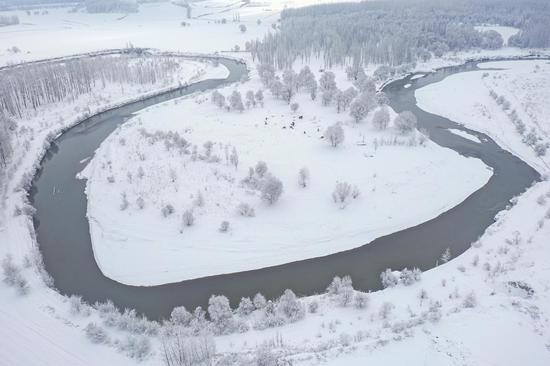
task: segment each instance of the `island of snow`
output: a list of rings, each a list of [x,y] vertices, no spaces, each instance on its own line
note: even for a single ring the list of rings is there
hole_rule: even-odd
[[[292,106],[265,93],[265,99],[239,113],[238,108],[227,111],[218,109],[208,97],[201,95],[147,109],[121,127],[104,142],[82,174],[87,180],[88,214],[95,258],[104,275],[122,283],[134,285],[153,285],[260,268],[326,255],[358,247],[376,238],[426,221],[455,206],[487,182],[492,173],[480,160],[463,157],[451,150],[439,147],[416,130],[407,134],[400,134],[393,124],[382,130],[373,127],[373,116],[382,108],[395,115],[386,105],[369,113],[365,121],[357,124],[346,114],[322,107],[308,95],[296,94]],[[344,133],[345,140],[335,148],[327,142],[330,125]],[[256,91],[262,86],[256,78],[238,87],[245,96],[248,89]],[[233,105],[233,87],[221,91]]]

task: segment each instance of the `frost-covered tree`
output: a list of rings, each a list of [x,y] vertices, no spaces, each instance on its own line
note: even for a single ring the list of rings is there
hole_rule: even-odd
[[[240,92],[236,90],[234,90],[231,95],[229,101],[231,110],[236,110],[240,112],[244,111],[244,106],[242,101],[242,97]]]
[[[230,162],[237,170],[239,163],[239,157],[237,151],[235,147],[233,147],[232,151],[229,157]]]
[[[368,294],[363,292],[357,292],[355,295],[354,300],[354,304],[355,308],[360,309],[364,309],[368,307],[370,299]]]
[[[264,63],[257,65],[257,71],[264,86],[268,87],[274,79],[275,77],[275,70],[272,64],[270,63]]]
[[[263,178],[266,174],[268,172],[268,168],[266,163],[263,161],[258,161],[254,169],[255,173],[259,176],[257,177]]]
[[[397,130],[402,134],[406,134],[411,132],[415,129],[417,125],[417,121],[416,117],[411,111],[405,111],[400,113],[396,116],[394,120],[394,124]]]
[[[193,315],[183,306],[178,306],[173,309],[171,313],[170,319],[172,323],[179,325],[185,326],[189,326],[190,323],[193,318]]]
[[[310,95],[313,101],[315,99],[316,93],[318,87],[317,82],[313,73],[307,65],[300,70],[297,79],[297,85],[298,89],[302,89],[307,91]]]
[[[293,69],[288,69],[283,72],[282,80],[283,78],[283,90],[281,94],[282,98],[289,104],[293,97],[296,93],[298,85],[298,76]]]
[[[322,92],[321,97],[321,101],[323,106],[327,106],[331,104],[334,99],[335,95],[337,94],[337,90],[335,89],[329,89],[331,90],[326,90]]]
[[[374,127],[379,130],[384,130],[388,127],[390,119],[390,115],[387,107],[383,107],[376,111],[376,112],[373,117],[372,122]]]
[[[271,175],[267,175],[263,181],[261,187],[261,196],[264,201],[271,205],[278,201],[283,192],[283,185],[281,181],[277,178]]]
[[[259,104],[263,107],[264,103],[264,97],[263,92],[260,88],[255,94],[255,98]]]
[[[309,185],[310,175],[309,170],[305,167],[304,167],[300,169],[298,175],[298,182],[300,187],[305,188]]]
[[[248,90],[246,94],[246,103],[249,108],[252,106],[256,106],[256,101],[254,92],[252,90]]]
[[[358,123],[365,119],[369,112],[374,108],[375,104],[374,100],[371,94],[365,93],[354,99],[350,106],[350,115],[356,123]]]
[[[419,281],[420,281],[422,272],[417,268],[413,268],[413,270],[409,270],[406,268],[400,272],[400,279],[403,284],[407,286],[409,286]]]
[[[254,297],[253,299],[253,303],[256,309],[264,309],[267,303],[266,299],[261,293],[257,293]]]
[[[292,112],[292,113],[296,113],[297,112],[299,108],[299,104],[297,103],[291,103],[290,108]]]
[[[397,285],[399,281],[399,279],[389,268],[382,272],[381,271],[380,277],[383,288],[393,287]]]
[[[189,210],[185,210],[182,215],[182,228],[185,227],[190,227],[194,225],[195,221],[195,219],[194,214],[192,210],[188,209]]]
[[[297,321],[305,317],[305,307],[301,303],[292,290],[286,289],[283,294],[278,300],[277,305],[278,309],[292,322]]]
[[[214,90],[211,95],[211,102],[219,108],[223,108],[225,106],[226,102],[225,98],[221,93],[216,90]]]
[[[227,297],[220,295],[212,295],[209,300],[208,307],[208,314],[215,327],[218,334],[227,334],[231,332],[234,325],[233,318],[233,314],[228,301]]]
[[[344,131],[342,127],[339,123],[335,123],[327,128],[324,134],[324,136],[331,145],[334,148],[338,146],[343,142],[345,137],[344,135]]]
[[[280,80],[276,79],[269,84],[269,89],[271,93],[275,98],[279,98],[283,97],[283,93],[285,88],[283,84]]]
[[[450,248],[447,248],[442,254],[440,258],[440,261],[443,263],[447,263],[451,258],[452,257]]]
[[[244,316],[246,316],[250,314],[256,309],[255,306],[252,301],[249,297],[242,297],[238,307],[236,311],[239,315]]]
[[[354,191],[357,192],[357,188],[352,187],[349,183],[345,182],[337,182],[334,190],[332,194],[333,201],[342,209],[343,209],[348,205],[350,198],[357,198],[359,194],[354,194]]]
[[[322,92],[331,91],[335,90],[336,88],[335,74],[333,72],[329,71],[325,71],[321,76],[319,80],[319,86]]]

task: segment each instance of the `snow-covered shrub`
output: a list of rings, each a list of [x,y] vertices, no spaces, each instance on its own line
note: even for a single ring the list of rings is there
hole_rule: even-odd
[[[388,127],[390,119],[390,115],[387,107],[381,107],[374,115],[372,121],[374,127],[379,130],[384,130]]]
[[[258,161],[254,169],[255,173],[261,178],[263,178],[267,172],[268,170],[267,164],[263,161]]]
[[[234,90],[231,95],[229,99],[229,105],[232,110],[236,110],[240,112],[244,111],[244,106],[242,101],[242,97],[240,92],[236,90]]]
[[[237,206],[237,211],[241,216],[248,217],[255,217],[255,211],[253,207],[252,207],[247,203],[243,203],[245,202],[241,203]]]
[[[230,224],[229,221],[224,221],[226,220],[222,221],[218,230],[219,232],[224,233],[228,232],[230,228]]]
[[[136,199],[136,203],[137,207],[141,210],[144,209],[145,205],[145,201],[144,200],[141,196]]]
[[[177,307],[176,307],[172,310],[170,318],[171,322],[178,325],[187,326],[189,325],[193,317],[193,315],[183,306],[179,306]]]
[[[324,136],[331,145],[334,148],[338,146],[343,142],[345,137],[344,135],[344,131],[342,127],[339,123],[335,123],[327,128],[324,134]]]
[[[266,307],[267,302],[265,298],[261,293],[257,293],[254,297],[253,299],[253,303],[256,309],[262,309]]]
[[[335,276],[331,283],[327,288],[327,293],[335,298],[339,306],[348,306],[352,301],[354,296],[354,292],[352,284],[352,280],[350,276],[345,276],[342,278]]]
[[[344,209],[347,205],[352,192],[352,187],[349,183],[345,182],[337,182],[334,190],[332,194],[333,201],[338,205],[339,205],[340,209]]]
[[[424,315],[424,317],[428,320],[433,323],[438,323],[442,316],[441,307],[442,307],[440,302],[436,301],[431,303],[429,309]]]
[[[125,341],[119,344],[119,349],[124,352],[130,357],[142,362],[144,360],[151,354],[152,349],[150,339],[144,336],[128,336]]]
[[[240,24],[239,26],[239,30],[243,33],[245,33],[247,30],[247,28],[245,24]]]
[[[293,113],[296,113],[299,108],[299,104],[295,102],[290,104],[290,108]]]
[[[194,215],[192,210],[186,210],[182,215],[182,227],[190,227],[194,225],[195,219]]]
[[[406,134],[412,132],[416,128],[417,124],[417,118],[411,111],[405,111],[400,113],[395,117],[394,121],[394,125],[398,131],[402,134]]]
[[[261,196],[264,201],[271,205],[277,202],[283,192],[283,185],[281,181],[277,178],[271,175],[267,175],[262,183],[261,188]]]
[[[298,182],[300,187],[305,188],[309,185],[310,176],[309,171],[307,168],[304,167],[300,169],[298,175]]]
[[[85,303],[83,301],[81,297],[82,296],[72,295],[69,297],[69,301],[70,313],[73,315],[85,316],[86,317],[90,315],[91,314],[91,310],[89,306]]]
[[[256,349],[255,355],[253,361],[253,366],[279,366],[279,358],[274,351],[272,346],[265,343]]]
[[[392,312],[395,307],[392,303],[388,302],[384,302],[381,307],[379,311],[379,315],[380,319],[384,320],[388,319]]]
[[[162,216],[166,218],[167,217],[173,214],[175,211],[174,207],[170,204],[167,204],[163,206],[161,210]]]
[[[107,333],[104,328],[100,326],[95,323],[91,322],[84,329],[87,337],[94,343],[98,344],[102,344],[109,343],[109,338]]]
[[[121,0],[89,0],[85,2],[86,8],[87,13],[137,13],[139,9],[139,4],[136,2]]]
[[[229,158],[230,160],[230,164],[237,168],[239,163],[239,157],[237,151],[235,147],[233,147],[232,151]]]
[[[440,258],[440,261],[443,263],[447,263],[451,258],[452,257],[450,248],[447,248],[442,254]]]
[[[255,306],[252,301],[249,297],[242,297],[238,307],[236,310],[237,314],[241,315],[242,316],[246,316],[250,314],[255,310]]]
[[[314,300],[308,304],[308,312],[313,314],[318,312],[319,305],[318,301]]]
[[[260,88],[255,94],[255,98],[259,104],[263,107],[264,103],[264,97],[263,92]]]
[[[393,273],[391,269],[388,268],[380,274],[380,277],[383,288],[393,287],[397,285],[399,280],[397,276]]]
[[[16,288],[17,292],[21,295],[25,295],[29,292],[30,288],[26,279],[22,275],[20,267],[14,264],[12,257],[8,255],[2,261],[2,270],[4,278],[3,281],[7,284]]]
[[[422,305],[423,301],[427,299],[428,298],[428,294],[426,290],[425,289],[421,289],[418,295],[418,297],[420,300],[420,305]]]
[[[420,281],[422,272],[417,268],[412,269],[414,270],[409,270],[406,268],[401,271],[400,275],[400,279],[403,284],[407,286],[411,285],[419,281]]]
[[[546,197],[544,195],[540,195],[537,199],[537,204],[542,206],[546,205]]]
[[[216,334],[228,334],[232,332],[234,328],[233,314],[228,300],[226,296],[220,295],[212,295],[209,300],[208,311],[209,316],[215,328]]]
[[[127,195],[124,191],[121,196],[121,200],[120,209],[122,211],[126,210],[129,206],[129,203],[127,197]]]
[[[472,290],[471,292],[467,294],[462,303],[463,307],[468,308],[473,308],[477,306],[477,299],[475,294]]]
[[[361,292],[357,292],[355,295],[354,300],[354,304],[355,308],[360,309],[364,309],[368,307],[369,301],[369,296],[367,293]]]
[[[540,156],[545,156],[549,146],[547,143],[537,143],[533,148],[537,156],[542,157]]]
[[[211,102],[217,106],[218,108],[222,108],[225,106],[226,102],[225,98],[221,93],[216,90],[212,92],[211,97]]]
[[[179,332],[171,336],[162,338],[162,356],[166,366],[187,366],[212,365],[215,352],[215,340],[211,337],[189,337]]]
[[[254,329],[261,330],[269,328],[278,327],[284,325],[286,322],[285,316],[281,315],[277,308],[276,304],[269,300],[263,309],[263,316],[257,319],[254,325]]]
[[[291,322],[295,322],[305,317],[305,309],[303,305],[300,301],[296,296],[292,290],[286,289],[283,294],[278,300],[277,305],[278,310],[280,310]]]

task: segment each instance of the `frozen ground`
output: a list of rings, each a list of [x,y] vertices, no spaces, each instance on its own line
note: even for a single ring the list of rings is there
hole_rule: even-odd
[[[334,106],[322,107],[319,100],[312,102],[307,94],[300,94],[296,100],[300,105],[298,112],[292,113],[287,103],[275,99],[266,91],[265,107],[249,108],[242,113],[221,111],[204,95],[148,109],[120,128],[103,143],[86,170],[89,218],[95,257],[105,275],[122,283],[137,285],[151,285],[260,268],[334,253],[363,245],[378,237],[427,221],[457,204],[486,183],[492,173],[481,161],[462,157],[453,151],[428,142],[425,147],[419,144],[419,134],[400,136],[391,124],[388,131],[379,132],[369,122],[375,111],[371,112],[366,121],[356,124],[346,112],[337,114]],[[248,175],[248,168],[261,160],[266,162],[271,173],[283,181],[284,192],[279,202],[271,206],[261,200],[258,193],[240,182]],[[358,187],[362,195],[341,210],[330,197],[338,180]],[[167,149],[163,141],[142,133],[142,128],[150,134],[176,132],[197,148],[199,159],[193,160],[193,147],[188,148],[187,154],[176,148]],[[333,149],[322,137],[327,127],[337,121],[343,121],[346,139],[342,146]],[[250,204],[257,211],[254,218],[240,216],[236,207],[243,202]],[[298,172],[303,166],[309,170],[311,181],[306,189],[298,185]],[[195,220],[193,227],[182,229],[182,212],[193,209]],[[238,88],[243,93],[262,87],[256,76]],[[206,162],[204,144],[207,140],[214,143],[212,155],[221,161]],[[239,166],[236,170],[227,159],[234,146],[239,154]],[[167,204],[174,205],[175,213],[166,219],[160,211]],[[223,220],[230,222],[231,227],[228,233],[217,232]],[[204,200],[203,207],[195,203],[199,190]],[[130,204],[121,211],[123,193]],[[140,209],[136,202],[141,196],[146,208]],[[222,91],[227,97],[235,88],[230,87]],[[394,146],[395,137],[403,146]],[[140,167],[145,175],[138,179]],[[407,147],[411,138],[416,145]]]
[[[426,111],[444,116],[469,128],[484,132],[496,140],[500,145],[514,153],[540,171],[548,169],[549,153],[538,157],[533,146],[550,144],[550,125],[547,121],[550,113],[550,106],[547,102],[550,98],[550,64],[544,60],[539,61],[513,61],[484,63],[479,66],[485,70],[452,75],[444,80],[416,91],[418,105]],[[518,132],[517,120],[524,122],[525,130],[522,134]],[[491,91],[503,98],[500,103],[491,96]],[[532,143],[528,136],[533,130],[537,141]],[[452,100],[453,108],[440,100]],[[515,110],[518,117],[512,117]]]

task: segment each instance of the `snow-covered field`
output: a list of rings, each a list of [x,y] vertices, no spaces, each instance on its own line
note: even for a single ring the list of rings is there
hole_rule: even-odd
[[[105,275],[126,284],[151,285],[260,268],[329,254],[361,246],[376,238],[429,220],[457,204],[486,183],[492,173],[481,161],[462,157],[453,151],[429,142],[421,146],[419,133],[401,136],[392,125],[387,131],[377,131],[370,121],[376,111],[372,111],[364,122],[356,124],[346,112],[338,114],[333,106],[323,108],[319,100],[312,102],[306,93],[298,95],[299,110],[293,114],[286,102],[272,98],[266,91],[265,107],[253,107],[241,113],[221,111],[204,95],[150,108],[123,126],[102,144],[85,173],[87,177],[88,211],[95,257]],[[284,183],[284,193],[276,204],[270,205],[262,201],[258,192],[241,182],[258,161],[265,161],[270,172]],[[356,186],[362,194],[343,210],[330,197],[338,181]],[[327,127],[337,121],[343,122],[346,141],[334,149],[323,136]],[[177,133],[191,145],[186,153],[176,148],[167,149],[163,139],[149,136],[158,132]],[[254,73],[253,80],[238,87],[243,95],[250,89],[256,91],[262,86]],[[243,202],[253,206],[256,217],[243,217],[237,211],[238,205]],[[302,188],[298,183],[298,172],[305,166],[311,175],[308,187]],[[193,226],[182,228],[182,213],[192,209],[196,220]],[[235,170],[228,158],[234,147],[239,154],[239,166]],[[160,212],[168,203],[175,207],[175,213],[166,218]],[[222,220],[230,223],[229,232],[218,232]],[[203,146],[209,140],[215,145],[209,155]],[[121,210],[124,194],[130,205]],[[235,88],[229,87],[221,91],[228,96]],[[145,202],[142,210],[136,202],[140,197]],[[205,202],[197,205],[198,191]],[[412,137],[416,145],[407,147]],[[404,146],[394,146],[393,138]],[[191,152],[196,149],[198,158]]]
[[[540,171],[544,172],[548,167],[550,152],[538,157],[535,149],[536,145],[547,146],[550,142],[550,125],[547,120],[550,113],[550,87],[550,63],[544,59],[539,61],[513,61],[484,63],[479,66],[484,70],[453,75],[436,84],[432,84],[415,92],[420,107],[429,112],[444,116],[469,128],[486,133],[496,140],[500,145],[514,153]],[[523,134],[518,131],[518,120],[525,126]],[[440,100],[452,100],[453,108]],[[534,132],[535,139],[530,136],[530,132]],[[497,97],[503,97],[500,102]]]

